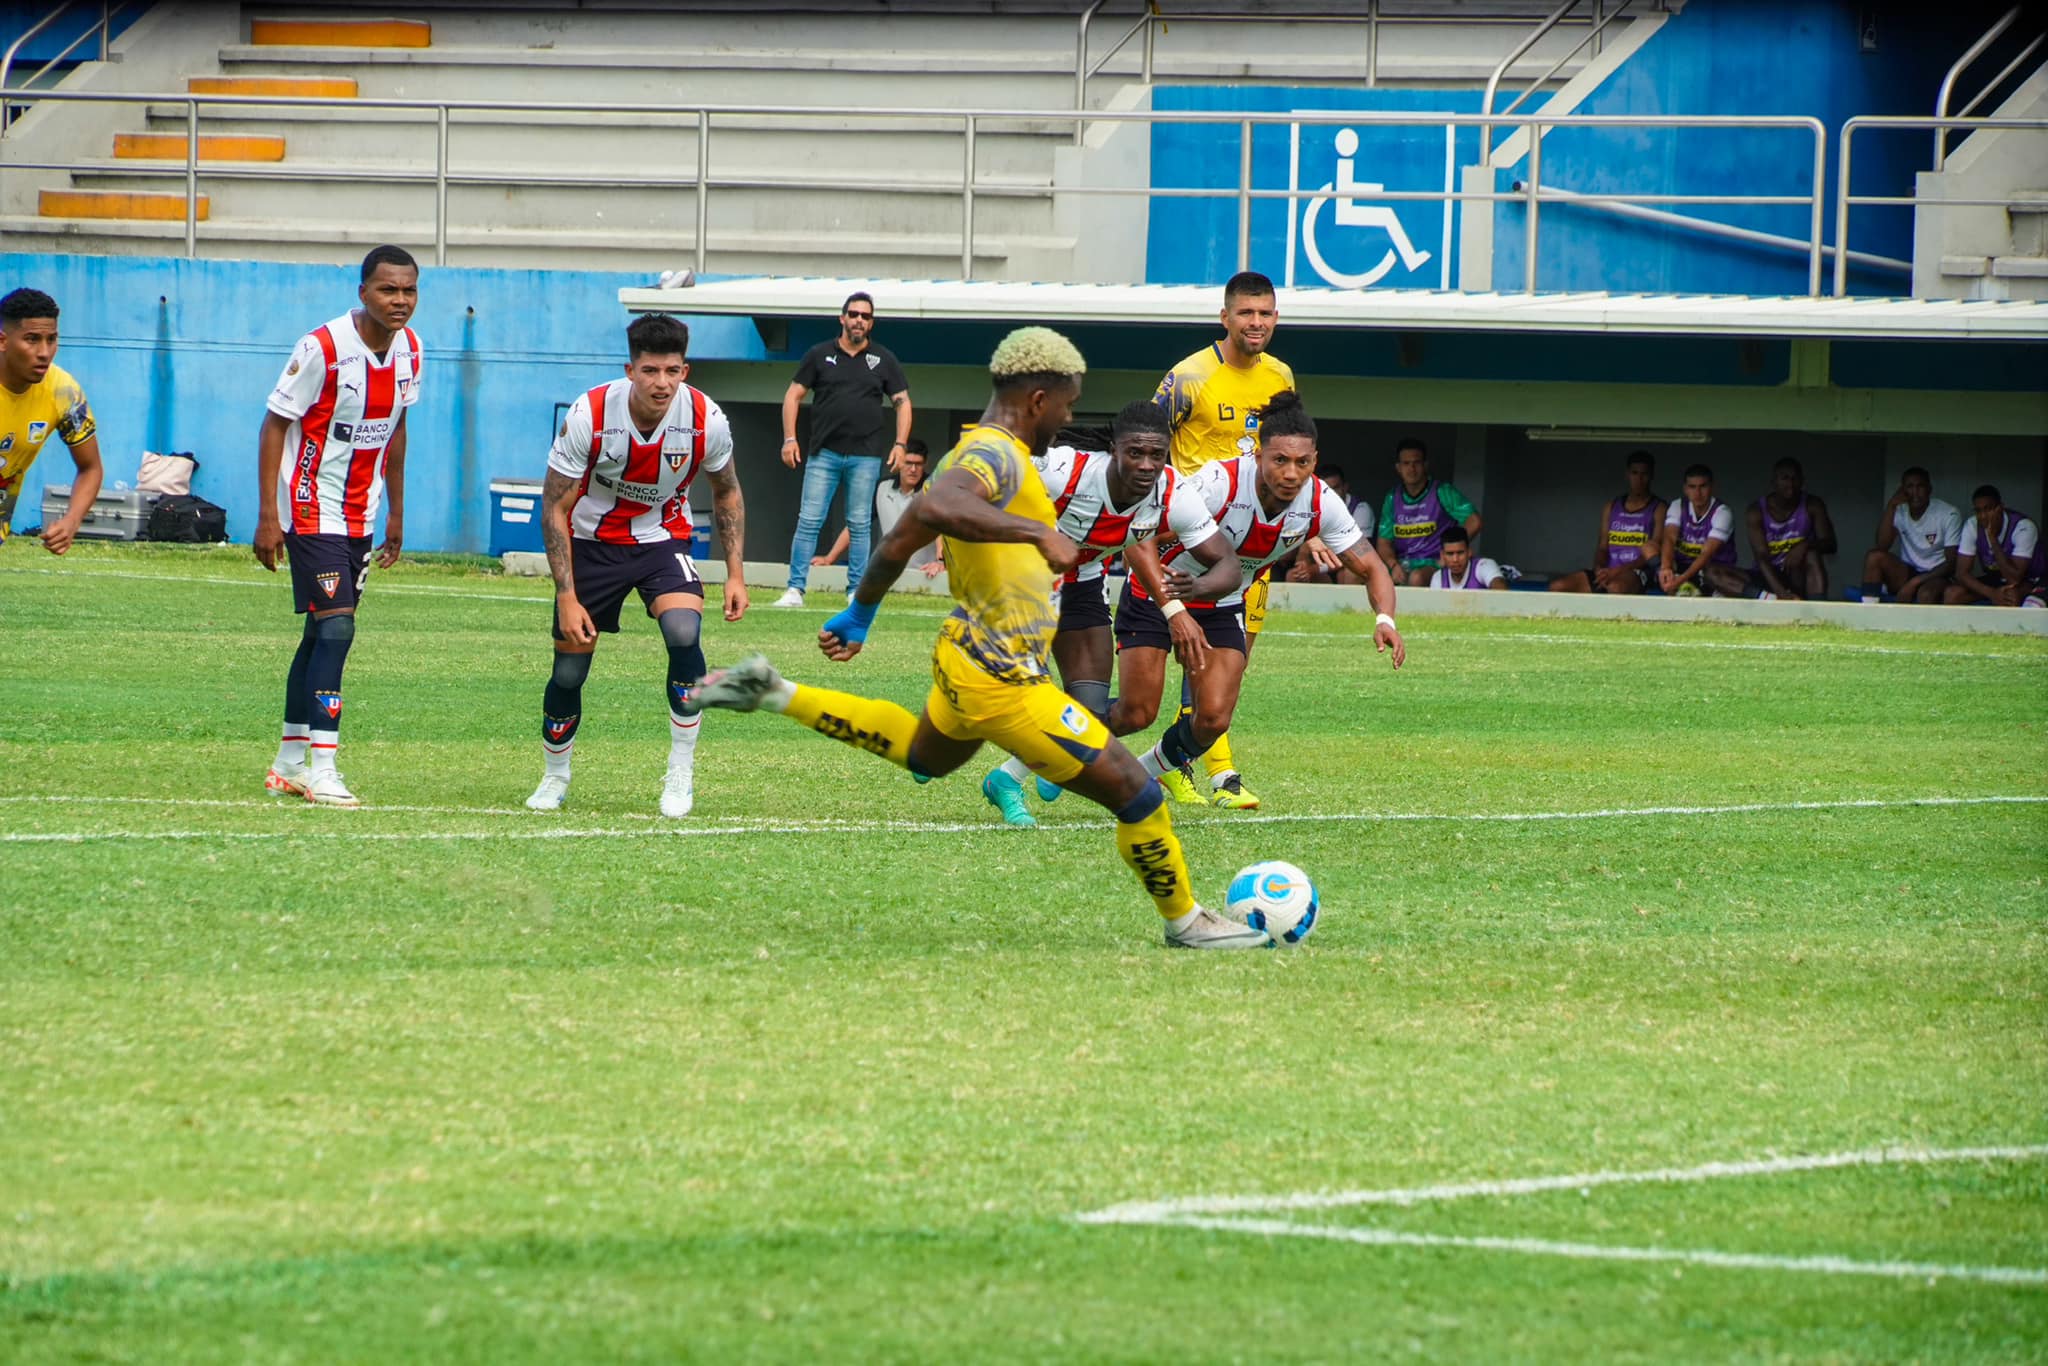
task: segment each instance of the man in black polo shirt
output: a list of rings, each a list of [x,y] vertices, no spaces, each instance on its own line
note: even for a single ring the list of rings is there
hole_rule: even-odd
[[[840,316],[840,336],[807,351],[783,399],[781,459],[792,469],[805,461],[796,433],[798,409],[805,394],[813,391],[811,457],[804,476],[798,521],[791,548],[788,587],[775,606],[802,607],[810,565],[833,497],[843,484],[849,537],[848,584],[858,583],[868,560],[875,492],[885,463],[892,473],[902,456],[912,425],[912,409],[903,372],[892,352],[869,341],[874,322],[874,303],[868,293],[856,292],[845,301]]]

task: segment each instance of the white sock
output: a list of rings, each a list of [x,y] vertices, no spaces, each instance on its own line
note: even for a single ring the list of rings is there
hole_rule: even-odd
[[[1163,740],[1147,750],[1140,758],[1141,766],[1154,778],[1161,777],[1175,766],[1166,761],[1162,753]]]
[[[1021,759],[1012,757],[1002,765],[1000,771],[1008,775],[1014,780],[1021,784],[1033,775],[1030,769]]]
[[[1211,776],[1212,791],[1220,791],[1228,777],[1238,776],[1236,769],[1225,769]]]
[[[549,776],[558,776],[566,779],[570,777],[574,738],[573,734],[569,739],[558,747],[543,741],[545,768],[545,774]]]
[[[306,765],[309,740],[308,730],[303,725],[287,725],[282,738],[274,765],[279,771]]]
[[[785,712],[796,695],[797,685],[783,678],[777,685],[764,695],[761,706],[765,709],[778,714]]]
[[[310,768],[315,772],[333,771],[336,766],[336,755],[338,748],[338,731],[330,730],[324,731],[315,729],[310,732],[309,755]]]
[[[670,712],[672,746],[669,764],[670,769],[692,769],[701,725],[701,716],[682,718]]]

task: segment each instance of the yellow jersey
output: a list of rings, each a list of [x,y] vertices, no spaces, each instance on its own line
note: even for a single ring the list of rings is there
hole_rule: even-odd
[[[1186,358],[1165,375],[1154,394],[1154,403],[1165,411],[1172,429],[1171,455],[1175,469],[1189,475],[1208,463],[1252,453],[1256,448],[1257,412],[1278,393],[1296,387],[1291,368],[1270,354],[1259,354],[1252,366],[1242,369],[1227,364],[1218,342]]]
[[[1057,622],[1051,606],[1055,575],[1037,548],[1029,544],[972,542],[948,536],[945,551],[948,580],[957,606],[941,628],[941,635],[993,678],[1007,683],[1030,684],[1050,678],[1047,660]],[[986,498],[1000,510],[1054,527],[1057,516],[1052,501],[1031,463],[1029,448],[1008,430],[989,424],[975,424],[933,470],[933,479],[957,468],[980,482]]]
[[[74,378],[53,364],[42,379],[22,394],[0,385],[0,541],[6,538],[13,504],[27,472],[52,434],[58,435],[68,447],[76,447],[95,436],[96,424],[83,391]]]

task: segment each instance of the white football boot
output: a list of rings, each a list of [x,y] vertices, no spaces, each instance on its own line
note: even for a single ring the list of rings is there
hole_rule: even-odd
[[[310,770],[306,764],[286,765],[281,766],[274,764],[266,773],[264,784],[266,792],[274,796],[305,797]]]
[[[525,803],[527,808],[538,811],[555,811],[561,809],[565,802],[570,783],[569,775],[548,773],[544,776],[539,785]]]
[[[714,671],[692,689],[690,698],[677,708],[682,715],[693,715],[711,707],[744,712],[756,710],[770,693],[783,686],[784,680],[763,655],[756,654],[747,657],[727,669]]]
[[[360,800],[347,787],[339,770],[327,769],[309,773],[305,791],[305,800],[311,804],[349,808],[355,808],[361,805]]]
[[[1272,941],[1266,932],[1230,920],[1197,906],[1194,919],[1184,929],[1176,930],[1169,924],[1165,931],[1165,944],[1170,947],[1198,949],[1252,949],[1268,947]]]
[[[660,801],[660,811],[663,818],[678,819],[688,816],[694,805],[694,775],[692,767],[672,766],[667,770]]]
[[[803,590],[790,586],[772,605],[779,608],[800,608],[804,606],[805,595]]]

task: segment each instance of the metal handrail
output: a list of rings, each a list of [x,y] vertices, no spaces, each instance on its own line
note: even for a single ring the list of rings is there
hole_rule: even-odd
[[[1960,55],[1947,71],[1939,88],[1934,113],[1936,119],[1948,119],[1950,101],[1956,81],[2021,15],[2023,6],[2015,4]],[[1947,148],[1947,127],[1935,129],[1933,169],[1938,172],[1944,168]],[[1961,114],[1967,114],[1991,87],[1987,86]],[[2011,72],[2010,67],[1992,82],[1994,86]]]
[[[1639,221],[1650,222],[1708,236],[1810,254],[1813,244],[1806,240],[1650,208],[1602,194],[1585,194],[1553,187],[1545,191],[1545,198],[1575,207]],[[1851,250],[1847,255],[1853,263],[1866,267],[1911,274],[1912,261]],[[1821,253],[1832,258],[1841,248],[1822,244]],[[1510,187],[1517,192],[1524,187],[1519,180]]]
[[[66,1],[19,36],[0,57],[0,135],[4,135],[11,124],[11,111],[6,95],[8,77],[19,49],[31,39],[62,17],[83,0]],[[101,0],[102,13],[99,23],[88,28],[22,83],[32,85],[96,32],[99,38],[99,61],[107,60],[111,18],[126,8],[127,0],[112,4],[107,0]]]
[[[1527,87],[1503,109],[1495,111],[1488,107],[1490,94],[1482,105],[1482,112],[1513,113],[1527,99],[1551,79],[1589,43],[1599,39],[1607,25],[1617,19],[1629,8],[1633,0],[1620,0],[1614,11],[1599,18],[1595,27],[1570,50]],[[1595,0],[1596,13],[1604,8],[1603,0]]]
[[[1853,135],[1862,128],[1969,130],[2003,129],[2048,131],[2048,118],[1961,117],[1927,118],[1914,116],[1866,115],[1848,118],[1841,127],[1837,168],[1836,239],[1838,246],[1847,247],[1851,206],[1911,206],[1916,208],[1981,207],[2008,207],[2012,201],[2009,197],[1997,199],[1925,199],[1914,196],[1854,196],[1850,193]],[[1837,251],[1832,295],[1845,297],[1849,252]]]
[[[709,174],[713,122],[717,117],[911,121],[963,128],[961,278],[973,276],[974,206],[979,195],[1016,191],[1014,186],[982,186],[974,163],[975,133],[987,121],[1097,122],[1236,126],[1241,134],[1239,183],[1234,187],[1193,189],[1145,186],[1061,186],[1055,193],[1125,197],[1235,199],[1238,210],[1237,236],[1239,268],[1248,266],[1251,208],[1257,200],[1313,200],[1323,189],[1255,190],[1249,172],[1252,131],[1260,125],[1553,128],[1704,128],[1797,130],[1813,139],[1813,181],[1809,193],[1781,195],[1612,194],[1601,198],[1618,203],[1804,205],[1809,210],[1814,248],[1809,255],[1810,291],[1819,294],[1822,271],[1820,225],[1825,203],[1826,128],[1810,116],[1455,114],[1415,111],[1273,111],[1250,115],[1223,111],[1088,111],[845,107],[413,100],[65,91],[28,92],[25,99],[84,103],[171,104],[183,107],[187,129],[187,152],[183,167],[123,167],[123,174],[181,176],[186,184],[186,254],[196,255],[199,169],[196,156],[199,112],[202,107],[325,108],[345,113],[379,109],[419,111],[433,121],[436,158],[431,172],[365,167],[327,173],[335,182],[432,183],[436,189],[434,262],[445,265],[448,242],[447,188],[452,185],[508,183],[504,173],[461,172],[450,165],[448,130],[455,114],[521,112],[547,115],[558,125],[580,116],[636,115],[696,119],[700,162],[690,175],[649,179],[644,184],[694,191],[696,198],[695,269],[707,270],[707,204],[711,190],[756,185],[762,178]],[[1525,288],[1535,290],[1539,205],[1568,201],[1568,196],[1540,189],[1540,160],[1531,155],[1531,180],[1517,192],[1438,190],[1377,192],[1375,200],[1467,203],[1518,202],[1530,209]],[[534,176],[530,180],[554,186],[616,186],[629,179],[618,175]],[[284,176],[290,172],[248,167],[208,168],[208,178],[239,179]],[[932,193],[934,184],[862,180],[869,191]],[[0,163],[0,172],[76,168],[76,163]],[[837,183],[819,178],[811,182],[823,190]]]
[[[1553,29],[1559,26],[1577,7],[1581,0],[1565,0],[1532,31],[1493,69],[1484,88],[1481,109],[1482,114],[1494,114],[1493,104],[1501,80],[1507,71]],[[1491,155],[1491,128],[1483,128],[1481,132],[1479,163],[1485,166]],[[1509,109],[1519,105],[1526,92]],[[1562,66],[1562,61],[1543,80]]]
[[[1362,24],[1366,27],[1366,67],[1363,82],[1368,89],[1377,87],[1381,27],[1386,25],[1450,23],[1469,27],[1519,25],[1527,23],[1526,15],[1385,14],[1381,10],[1382,0],[1367,0],[1363,13],[1317,12],[1262,13],[1221,11],[1160,13],[1156,0],[1143,0],[1144,12],[1126,34],[1091,66],[1088,59],[1088,33],[1095,17],[1107,0],[1092,0],[1078,19],[1076,47],[1076,112],[1086,108],[1087,83],[1142,29],[1145,38],[1141,80],[1146,86],[1153,83],[1156,26],[1164,24],[1215,22],[1219,23]],[[1594,19],[1566,19],[1564,23],[1595,23]],[[1596,17],[1604,6],[1606,0],[1595,0]],[[1592,34],[1597,47],[1600,23]],[[1077,141],[1082,128],[1077,124]]]

